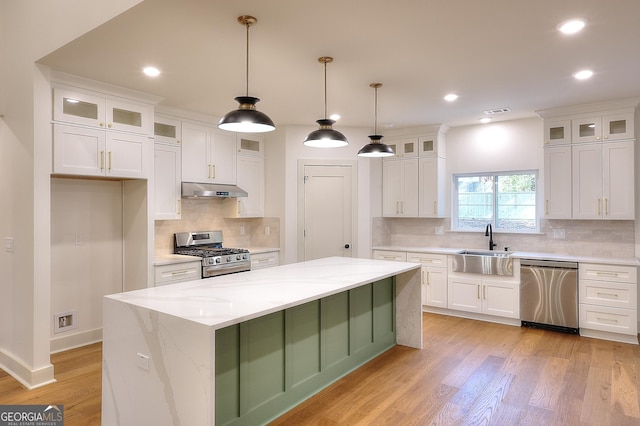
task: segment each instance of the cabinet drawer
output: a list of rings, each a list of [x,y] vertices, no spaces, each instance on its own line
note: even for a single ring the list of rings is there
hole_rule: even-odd
[[[633,284],[608,282],[604,281],[586,280],[580,280],[580,301],[583,303],[631,309],[637,309],[637,285]]]
[[[265,268],[269,267],[278,266],[279,264],[279,252],[268,252],[270,253],[251,254],[251,268],[252,270]]]
[[[201,261],[193,261],[195,262],[190,262],[175,264],[155,266],[155,286],[200,279],[201,277]]]
[[[394,251],[379,250],[375,250],[373,254],[374,259],[380,260],[384,260],[399,261],[406,262],[407,258],[406,252]]]
[[[585,304],[580,304],[580,328],[582,328],[633,335],[637,335],[637,322],[635,310],[591,305]]]
[[[447,268],[447,255],[432,254],[424,253],[410,253],[406,253],[408,263],[409,262],[420,263],[426,266]]]
[[[629,266],[613,265],[597,264],[579,263],[579,275],[580,279],[587,279],[601,281],[632,283],[637,283],[637,267]]]

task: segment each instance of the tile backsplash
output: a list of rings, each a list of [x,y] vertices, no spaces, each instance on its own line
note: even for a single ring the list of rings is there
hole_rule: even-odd
[[[258,247],[279,247],[280,223],[279,218],[250,218],[244,219],[224,218],[223,199],[198,199],[182,198],[182,205],[181,220],[155,220],[155,255],[158,256],[173,253],[173,235],[178,232],[195,231],[223,230],[224,246],[237,248]]]
[[[634,221],[547,220],[541,220],[540,232],[536,234],[527,234],[494,232],[493,239],[497,243],[496,250],[503,250],[506,246],[512,251],[541,252],[585,256],[631,258],[635,257]],[[374,218],[372,240],[374,247],[387,245],[417,247],[435,247],[488,249],[488,238],[484,236],[484,232],[460,232],[450,231],[450,219],[392,218]],[[445,231],[440,235],[436,234],[436,227],[442,227]]]

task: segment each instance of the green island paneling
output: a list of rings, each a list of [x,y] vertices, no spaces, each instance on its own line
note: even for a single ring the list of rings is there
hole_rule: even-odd
[[[216,331],[215,347],[216,391],[215,409],[217,425],[251,425],[264,424],[285,412],[328,385],[395,345],[395,287],[393,278],[388,278],[344,292]]]
[[[330,369],[349,357],[349,292],[345,292],[330,296],[321,300],[321,321],[322,325],[321,334],[321,338],[323,343],[321,347],[322,355],[322,370]]]

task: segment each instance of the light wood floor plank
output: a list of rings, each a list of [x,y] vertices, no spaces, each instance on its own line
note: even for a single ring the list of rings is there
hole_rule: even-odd
[[[325,389],[274,421],[272,425],[368,426],[373,425],[468,425],[483,424],[496,426],[553,425],[609,426],[640,425],[640,346],[567,335],[544,330],[522,328],[425,313],[423,319],[425,349],[421,351],[401,346],[395,347]],[[100,424],[101,384],[101,345],[97,344],[52,355],[57,383],[28,391],[6,373],[0,371],[0,404],[64,404],[66,426],[91,426]]]

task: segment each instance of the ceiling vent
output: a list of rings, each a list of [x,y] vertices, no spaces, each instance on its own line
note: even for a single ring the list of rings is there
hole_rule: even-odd
[[[502,108],[498,108],[486,110],[482,111],[487,115],[491,115],[500,114],[504,113],[511,112],[510,108],[506,107]]]

